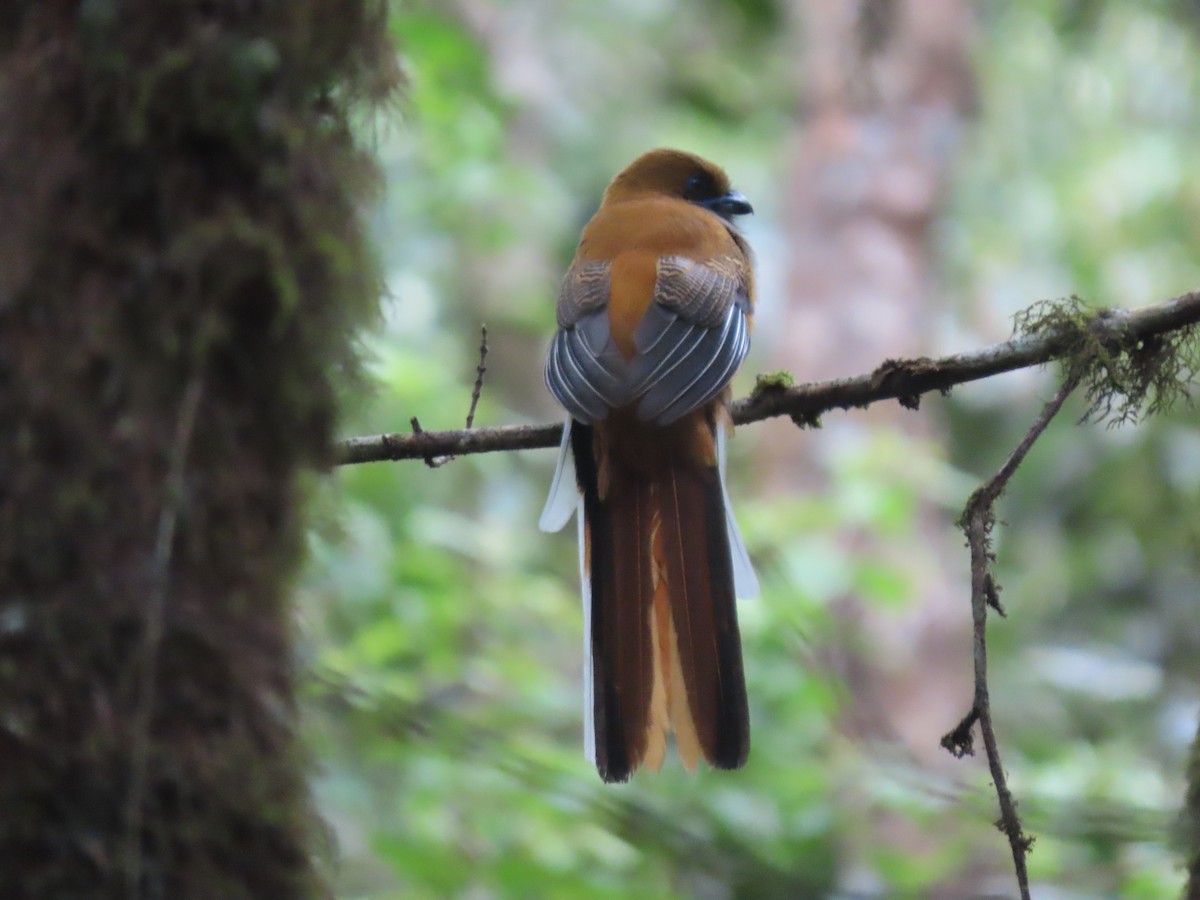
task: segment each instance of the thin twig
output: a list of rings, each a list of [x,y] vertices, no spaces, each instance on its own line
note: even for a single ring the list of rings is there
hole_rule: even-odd
[[[994,555],[991,548],[991,532],[995,523],[995,503],[1030,450],[1079,383],[1080,375],[1076,373],[1069,376],[996,474],[973,494],[967,503],[959,523],[967,537],[971,558],[971,602],[973,623],[974,695],[972,708],[956,728],[942,738],[941,745],[957,757],[974,754],[972,729],[978,723],[983,739],[987,758],[1000,809],[999,829],[1008,837],[1021,897],[1026,900],[1030,897],[1026,857],[1033,844],[1033,838],[1025,834],[1008,786],[993,725],[987,677],[987,654],[986,627],[989,606],[1004,616],[998,597],[999,587],[991,570]]]
[[[150,586],[145,609],[145,631],[143,651],[138,674],[138,695],[133,726],[125,856],[126,864],[126,897],[141,897],[142,854],[142,837],[152,723],[157,691],[158,659],[164,628],[165,609],[169,585],[175,533],[180,511],[184,502],[187,458],[203,387],[201,372],[196,371],[186,386],[177,417],[164,486],[164,498],[157,525]]]
[[[470,406],[466,419],[466,430],[472,429],[478,403],[480,399],[486,371],[486,359],[488,350],[486,325],[481,325],[481,341],[479,349],[479,360],[476,370],[477,374],[472,393]]]
[[[932,359],[888,360],[870,374],[792,387],[768,387],[733,403],[731,411],[735,424],[744,424],[786,414],[799,423],[815,422],[823,413],[836,409],[862,408],[891,398],[914,407],[922,395],[933,391],[945,392],[954,386],[1009,371],[1039,365],[1070,353],[1068,337],[1054,332],[1022,337],[969,352]],[[338,445],[337,464],[347,464],[553,447],[561,442],[561,425],[519,425],[452,431],[423,431],[411,434],[388,434],[351,438]],[[1200,321],[1200,292],[1194,292],[1133,311],[1115,309],[1098,311],[1087,324],[1099,342],[1144,340]]]
[[[486,359],[488,350],[486,325],[481,325],[481,341],[479,349],[479,361],[476,368],[476,378],[472,392],[470,406],[466,417],[465,432],[472,432],[477,406],[481,396],[486,370]],[[447,453],[436,456],[432,454],[425,454],[421,456],[429,468],[439,468],[456,459],[459,454]],[[417,417],[413,416],[410,420],[413,437],[429,434],[423,430]]]

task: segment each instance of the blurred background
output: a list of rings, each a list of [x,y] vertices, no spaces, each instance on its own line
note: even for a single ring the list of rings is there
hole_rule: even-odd
[[[886,358],[966,350],[1010,337],[1013,314],[1038,300],[1077,294],[1093,305],[1141,306],[1200,286],[1200,169],[1197,165],[1200,5],[1190,0],[807,0],[451,0],[398,4],[391,23],[409,75],[407,102],[375,130],[388,190],[373,219],[391,293],[379,331],[365,337],[374,383],[353,404],[347,435],[463,425],[485,322],[491,350],[477,425],[552,421],[560,416],[540,381],[558,281],[609,177],[646,148],[675,145],[719,161],[757,209],[744,227],[759,259],[760,303],[754,346],[734,389],[745,394],[757,373],[785,369],[804,381],[868,372]],[[740,429],[732,443],[731,495],[765,590],[739,606],[752,714],[752,757],[743,772],[686,774],[675,759],[625,786],[603,786],[581,752],[581,623],[573,532],[543,536],[535,526],[554,461],[553,450],[467,457],[434,472],[414,462],[346,467],[320,492],[323,510],[300,591],[309,735],[319,807],[328,825],[328,863],[340,896],[368,898],[692,897],[721,898],[1014,896],[1015,880],[983,760],[954,760],[937,744],[971,706],[968,556],[955,522],[970,492],[998,467],[1058,384],[1052,367],[992,378],[903,411],[897,404],[827,416],[818,431],[778,421]],[[992,696],[1004,758],[1026,827],[1038,837],[1028,864],[1038,898],[1175,897],[1185,879],[1169,840],[1200,704],[1200,625],[1195,615],[1200,557],[1200,430],[1190,409],[1120,428],[1080,424],[1077,402],[1046,432],[1001,502],[996,549],[1007,619],[990,620]]]

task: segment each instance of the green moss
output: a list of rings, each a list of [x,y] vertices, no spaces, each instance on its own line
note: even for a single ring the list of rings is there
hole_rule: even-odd
[[[785,370],[780,370],[772,373],[759,374],[756,378],[754,387],[751,394],[752,399],[756,399],[764,394],[780,390],[785,390],[795,385],[795,376]]]

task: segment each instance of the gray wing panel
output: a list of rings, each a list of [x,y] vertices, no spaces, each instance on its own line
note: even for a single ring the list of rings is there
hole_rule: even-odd
[[[631,369],[635,396],[642,396],[637,409],[639,418],[662,425],[669,424],[714,398],[724,389],[749,351],[749,331],[745,303],[741,300],[730,304],[719,324],[712,328],[688,322],[675,313],[655,304],[641,323],[635,338],[640,352]]]
[[[544,372],[547,388],[574,419],[586,424],[605,418],[610,409],[623,405],[629,401],[628,381],[625,371],[625,364],[609,336],[607,310],[601,310],[582,317],[571,327],[560,329],[555,335],[546,363]]]

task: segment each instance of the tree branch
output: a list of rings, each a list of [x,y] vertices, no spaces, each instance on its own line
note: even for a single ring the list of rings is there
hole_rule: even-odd
[[[990,569],[994,556],[991,547],[991,533],[995,523],[995,504],[1029,451],[1078,385],[1082,374],[1076,371],[1068,377],[997,473],[969,498],[959,523],[967,538],[971,559],[971,599],[973,626],[974,696],[971,709],[955,729],[942,738],[941,745],[958,758],[975,753],[971,728],[979,725],[1000,810],[1000,819],[996,824],[1009,840],[1021,898],[1030,898],[1026,859],[1034,839],[1025,834],[1008,786],[993,725],[987,676],[987,652],[986,631],[989,606],[1004,617],[1004,611],[999,601],[999,588]]]
[[[908,408],[917,408],[921,395],[932,391],[947,392],[951,387],[1001,373],[1039,365],[1071,354],[1075,333],[1052,331],[1017,338],[969,352],[932,359],[887,360],[870,374],[791,387],[769,382],[732,404],[733,421],[741,425],[785,414],[801,425],[815,424],[823,413],[836,409],[863,408],[880,401],[895,399]],[[450,431],[423,431],[418,434],[386,434],[351,438],[338,444],[335,463],[339,465],[554,447],[561,441],[561,424],[508,426]],[[1200,290],[1137,310],[1109,309],[1097,311],[1084,323],[1092,338],[1102,344],[1122,344],[1146,340],[1200,322]]]

